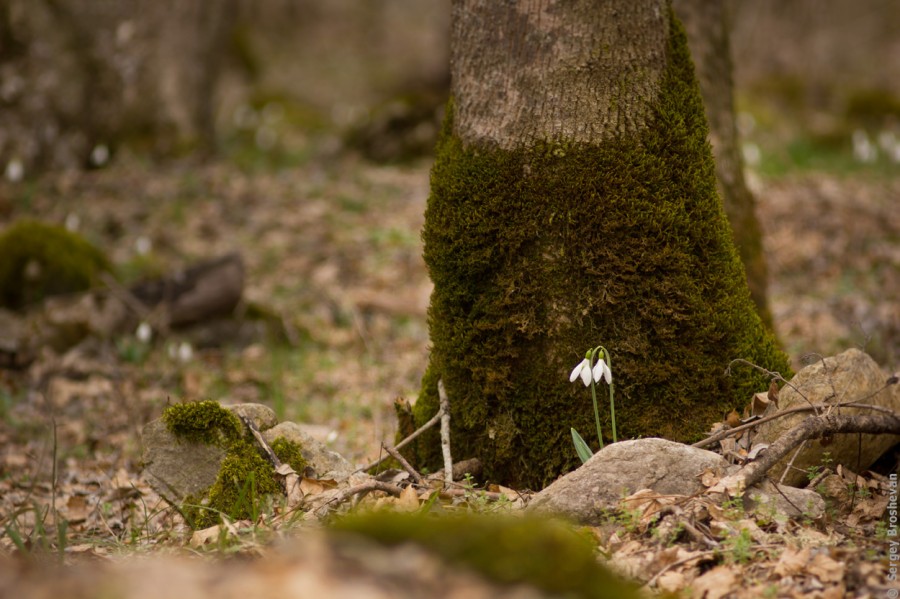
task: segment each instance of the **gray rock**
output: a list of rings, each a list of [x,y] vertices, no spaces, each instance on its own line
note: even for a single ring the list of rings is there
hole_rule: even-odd
[[[260,431],[264,431],[273,427],[278,423],[278,419],[274,411],[269,407],[262,404],[252,403],[244,403],[227,406],[223,406],[238,416],[248,417],[256,426]]]
[[[765,480],[744,494],[745,499],[744,504],[746,509],[765,515],[772,512],[794,518],[802,516],[814,520],[818,520],[824,516],[826,506],[823,497],[815,491],[780,485],[776,488],[775,483]]]
[[[779,396],[779,411],[803,405],[852,401],[885,407],[900,413],[900,385],[893,385],[882,390],[888,377],[868,355],[856,349],[850,349],[836,356],[819,360],[803,369],[790,381],[796,391],[789,386],[782,387]],[[868,468],[886,451],[900,440],[898,436],[865,434],[843,434],[833,436],[828,444],[823,445],[821,440],[809,440],[794,460],[793,466],[784,479],[784,483],[793,486],[803,486],[809,481],[806,472],[809,467],[823,466],[826,451],[835,464],[842,464],[853,471],[859,472]],[[758,426],[754,442],[771,444],[812,414],[798,413],[773,420]],[[770,470],[770,477],[779,480],[793,453]],[[842,414],[863,413],[859,408],[840,408]]]
[[[160,419],[145,425],[142,435],[144,474],[151,487],[170,503],[181,504],[187,496],[202,497],[215,481],[226,452],[220,448],[181,440],[169,432],[164,422]],[[277,437],[282,436],[301,445],[304,457],[320,478],[346,479],[354,469],[341,455],[331,451],[304,431],[302,426],[291,422],[277,423],[277,416],[268,406],[249,403],[225,407],[238,415],[243,415],[252,419],[270,445]]]
[[[351,464],[341,455],[328,449],[324,444],[318,441],[305,431],[302,425],[292,422],[283,422],[263,432],[264,439],[271,444],[277,437],[283,437],[287,440],[295,442],[301,446],[303,456],[309,465],[315,472],[318,478],[326,478],[340,480],[347,478],[354,470]]]
[[[214,483],[226,452],[220,448],[204,444],[185,442],[169,432],[165,424],[160,418],[144,426],[142,435],[144,475],[151,487],[168,502],[176,505],[182,503],[187,496],[199,497],[205,494],[207,489]]]
[[[584,523],[598,523],[603,519],[606,511],[615,508],[621,498],[641,489],[650,489],[660,494],[691,495],[705,490],[698,477],[707,469],[724,474],[729,464],[723,457],[713,452],[658,438],[649,438],[609,444],[576,470],[562,477],[533,497],[527,510],[554,513]]]
[[[688,496],[704,492],[707,488],[700,482],[700,476],[708,470],[722,476],[736,469],[717,453],[658,438],[650,438],[610,444],[576,470],[562,477],[533,497],[526,510],[553,514],[586,524],[598,524],[605,520],[608,511],[617,508],[622,498],[642,489],[649,489],[659,494]],[[749,489],[744,495],[744,507],[749,510],[773,511],[790,517],[805,516],[816,520],[824,515],[825,502],[816,492],[781,486],[781,494],[769,481]]]

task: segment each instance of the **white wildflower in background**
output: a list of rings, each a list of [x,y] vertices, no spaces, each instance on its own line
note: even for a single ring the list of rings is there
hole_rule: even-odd
[[[868,136],[864,130],[858,129],[853,132],[852,137],[853,152],[855,159],[860,162],[867,163],[873,162],[877,159],[878,153],[877,147],[870,141]]]
[[[22,180],[24,176],[24,166],[21,160],[14,158],[7,163],[5,170],[5,178],[11,182],[16,183]]]
[[[73,213],[69,213],[66,217],[64,224],[66,229],[71,232],[77,232],[80,227],[80,218],[77,214]]]
[[[759,147],[754,143],[748,142],[743,144],[741,148],[744,161],[746,165],[753,167],[758,166],[761,160],[761,152]]]
[[[92,149],[90,156],[91,165],[98,167],[105,165],[109,161],[110,153],[108,147],[104,144],[99,144]]]
[[[152,242],[148,237],[144,236],[139,236],[135,242],[135,249],[138,254],[143,256],[148,254],[152,248]]]
[[[152,329],[150,325],[146,322],[141,322],[137,328],[135,335],[138,340],[143,343],[149,343],[152,338]]]

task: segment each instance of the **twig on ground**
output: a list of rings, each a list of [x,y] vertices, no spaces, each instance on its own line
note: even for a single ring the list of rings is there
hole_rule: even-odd
[[[442,378],[437,384],[440,403],[441,423],[440,434],[445,473],[444,478],[445,485],[448,487],[453,483],[453,464],[450,443],[450,413],[449,400],[443,384]]]
[[[267,459],[272,465],[276,469],[281,466],[281,462],[274,452],[269,444],[265,441],[258,428],[250,417],[239,415],[239,418],[251,433],[260,449],[265,453]]]
[[[362,498],[366,494],[373,491],[383,491],[395,497],[399,497],[402,493],[402,489],[396,485],[375,480],[371,480],[346,489],[323,505],[318,508],[317,512],[329,507],[334,508],[348,500],[358,495]]]
[[[669,564],[656,573],[651,579],[646,582],[644,586],[648,588],[655,584],[659,577],[666,572],[678,566],[686,564],[692,561],[714,556],[719,550],[712,550],[704,551]]]
[[[442,414],[441,410],[437,410],[439,411],[427,422],[419,428],[394,446],[394,449],[398,451],[407,445],[427,430],[434,426],[440,421]],[[367,465],[354,471],[356,472],[367,471],[377,466],[391,456],[383,456]]]
[[[779,484],[784,484],[784,481],[788,474],[794,467],[793,465],[796,459],[800,454],[806,444],[807,440],[804,440],[799,444],[791,457],[782,474],[779,480]]]
[[[423,486],[426,484],[424,479],[397,450],[391,447],[386,444],[382,443],[383,449],[392,457],[398,461],[403,469],[407,471],[413,479],[417,485]]]

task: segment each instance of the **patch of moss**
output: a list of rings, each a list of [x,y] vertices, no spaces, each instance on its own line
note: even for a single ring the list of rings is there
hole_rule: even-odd
[[[602,343],[613,355],[618,438],[657,436],[680,441],[695,441],[734,408],[742,409],[753,393],[767,388],[767,378],[749,367],[724,374],[731,360],[739,357],[788,376],[790,363],[756,313],[718,192],[704,111],[682,28],[672,16],[667,63],[652,121],[639,135],[611,139],[599,144],[540,144],[513,150],[465,146],[453,132],[452,99],[433,170],[424,231],[425,260],[435,287],[428,313],[433,352],[414,411],[417,427],[427,422],[438,410],[437,383],[442,379],[451,401],[454,456],[481,458],[487,479],[518,487],[541,487],[579,464],[568,429],[578,429],[597,448],[589,391],[568,381],[568,374],[589,347]],[[419,467],[439,468],[441,460],[437,434],[433,429],[406,452]],[[604,432],[611,431],[607,410],[601,410]]]
[[[561,522],[546,519],[491,516],[440,516],[398,514],[390,511],[348,516],[332,525],[335,530],[363,535],[386,545],[396,545],[406,542],[412,542],[424,547],[451,563],[468,567],[499,584],[529,584],[555,596],[601,599],[627,599],[639,597],[635,587],[619,579],[598,564],[590,539]]]
[[[49,296],[86,290],[97,283],[102,272],[111,270],[109,261],[100,250],[82,237],[61,227],[34,220],[25,219],[16,222],[0,235],[0,306],[15,309],[40,301]]]
[[[207,493],[208,497],[207,509],[197,511],[192,523],[192,528],[205,528],[219,523],[221,514],[226,514],[231,520],[246,519],[255,520],[261,510],[261,501],[266,496],[279,494],[283,491],[275,479],[272,465],[262,457],[254,445],[245,440],[240,440],[230,446],[221,466],[216,480]]]
[[[243,426],[238,418],[231,412],[221,406],[217,401],[208,401],[190,402],[170,405],[163,411],[162,418],[170,432],[180,438],[193,442],[209,445],[214,445],[227,450],[243,436]]]
[[[296,443],[280,436],[275,439],[271,444],[271,448],[275,454],[282,463],[287,463],[298,474],[302,476],[308,464],[302,453],[302,447]]]

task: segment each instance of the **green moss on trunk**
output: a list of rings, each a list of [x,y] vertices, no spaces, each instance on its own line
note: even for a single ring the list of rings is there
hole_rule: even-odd
[[[739,357],[787,374],[788,362],[756,314],[718,193],[703,109],[683,31],[673,16],[667,66],[653,120],[639,137],[613,139],[598,145],[540,145],[512,151],[464,146],[453,133],[452,100],[433,170],[424,232],[425,258],[435,288],[428,313],[433,353],[414,412],[419,426],[437,412],[437,380],[442,378],[451,400],[454,457],[480,456],[489,479],[519,486],[540,487],[577,464],[568,429],[575,426],[590,441],[594,428],[590,395],[581,384],[570,384],[566,376],[588,349],[602,342],[612,353],[617,395],[617,420],[620,437],[657,436],[684,441],[695,440],[732,409],[766,386],[763,376],[747,368],[726,377],[729,360]],[[440,467],[440,446],[433,432],[408,452],[421,466]]]

